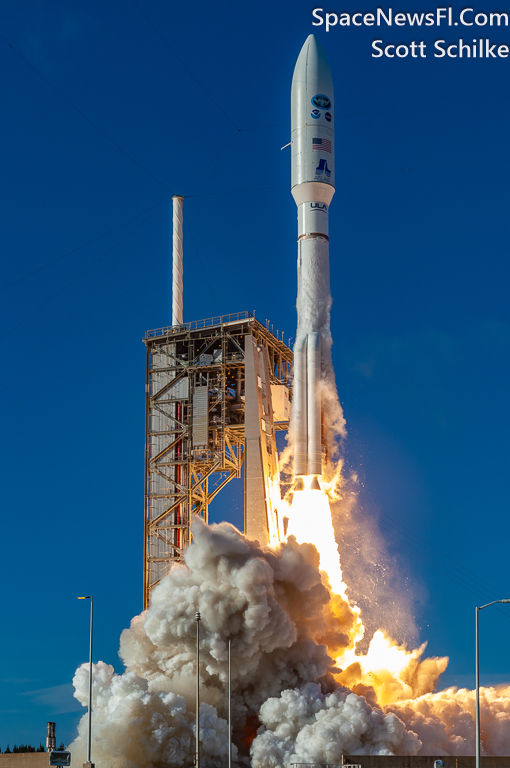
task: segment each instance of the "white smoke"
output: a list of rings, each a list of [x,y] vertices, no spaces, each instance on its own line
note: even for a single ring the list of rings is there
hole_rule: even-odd
[[[279,698],[271,698],[262,705],[259,716],[267,729],[254,740],[252,749],[253,765],[257,768],[271,768],[275,766],[286,766],[294,762],[340,764],[343,754],[415,755],[422,745],[415,733],[407,731],[402,721],[394,715],[386,715],[379,709],[371,707],[364,699],[345,689],[336,690],[325,697],[317,684],[309,684],[300,690],[285,690]]]
[[[475,751],[475,694],[473,690],[452,688],[436,693],[428,693],[414,700],[391,705],[390,709],[403,720],[408,728],[416,732],[422,742],[422,747],[417,754],[452,755],[473,755]],[[481,738],[482,754],[491,755],[510,755],[510,686],[499,686],[480,689],[481,715]]]
[[[194,751],[195,699],[195,612],[200,610],[201,749],[208,766],[224,766],[228,745],[226,716],[227,644],[232,641],[234,761],[249,766],[249,745],[252,740],[252,766],[266,765],[272,742],[275,756],[286,750],[294,753],[312,712],[318,717],[314,727],[318,734],[328,717],[347,722],[349,711],[359,711],[359,740],[368,753],[417,741],[400,725],[395,731],[396,718],[372,709],[363,699],[338,688],[333,676],[334,663],[320,637],[327,637],[338,648],[347,642],[351,615],[346,609],[344,623],[327,611],[332,599],[317,570],[318,556],[315,547],[288,542],[275,551],[263,550],[227,523],[209,527],[199,520],[193,523],[194,544],[186,551],[186,565],[176,565],[153,592],[150,610],[134,618],[129,629],[122,632],[120,654],[127,670],[119,676],[102,661],[93,667],[93,757],[99,768],[147,768],[165,763],[178,766],[191,763]],[[83,762],[86,754],[87,716],[81,720],[78,737],[71,746],[74,761]],[[74,676],[76,696],[85,706],[88,698],[88,665],[82,665]],[[274,719],[276,711],[294,725],[285,749],[280,742],[283,724]],[[296,717],[290,702],[298,698],[310,715]]]
[[[326,643],[337,652],[348,645],[353,621],[352,609],[340,596],[330,594],[318,571],[318,553],[312,545],[298,545],[293,538],[274,551],[264,550],[227,523],[208,527],[198,518],[193,524],[194,543],[186,551],[186,565],[176,565],[154,590],[149,610],[134,618],[121,637],[120,654],[127,670],[118,675],[103,661],[93,666],[93,760],[99,768],[158,768],[162,765],[187,767],[193,762],[195,746],[196,611],[201,611],[200,634],[200,751],[207,768],[223,768],[228,756],[227,700],[228,640],[232,642],[233,737],[233,764],[258,768],[285,766],[294,761],[339,763],[341,754],[473,754],[473,692],[448,691],[380,706],[334,681],[337,673]],[[510,687],[500,692],[490,688],[482,692],[484,733],[492,754],[507,754],[510,748]],[[80,721],[78,737],[70,747],[75,764],[86,761],[87,715]],[[88,664],[83,664],[74,675],[75,695],[84,706],[88,700]]]

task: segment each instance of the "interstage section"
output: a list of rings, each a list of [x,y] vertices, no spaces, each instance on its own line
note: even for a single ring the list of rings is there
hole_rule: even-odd
[[[180,561],[190,540],[190,524],[195,514],[208,521],[208,506],[231,479],[239,478],[244,464],[245,492],[245,533],[263,544],[281,539],[282,523],[278,516],[279,478],[275,431],[287,429],[289,425],[293,353],[291,349],[246,311],[149,331],[144,340],[147,351],[145,463],[144,608],[149,604],[151,592],[174,562]]]

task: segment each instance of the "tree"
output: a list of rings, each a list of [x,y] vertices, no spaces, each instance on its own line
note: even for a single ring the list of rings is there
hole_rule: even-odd
[[[36,752],[36,748],[31,745],[27,744],[23,744],[17,745],[15,744],[13,748],[13,753],[32,753]]]

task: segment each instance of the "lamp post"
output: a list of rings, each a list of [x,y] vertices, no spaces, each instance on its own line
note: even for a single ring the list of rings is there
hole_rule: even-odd
[[[231,707],[231,638],[229,638],[228,645],[228,734],[229,732],[228,741],[228,768],[232,768],[232,727],[231,714],[232,716]]]
[[[92,651],[93,629],[93,596],[86,596],[77,598],[80,600],[90,599],[90,628],[89,651],[89,689],[88,712],[88,742],[87,761],[86,765],[93,767],[91,760],[91,728],[92,706]]]
[[[199,768],[199,683],[200,679],[199,674],[199,628],[201,616],[200,612],[196,612],[195,616],[196,624],[196,661],[197,665],[196,682],[196,736],[195,759],[195,768]]]
[[[485,608],[498,603],[510,603],[510,598],[508,599],[502,599],[493,601],[485,605],[475,608],[475,670],[476,702],[476,710],[475,727],[476,731],[475,735],[476,747],[476,768],[480,768],[480,708],[479,685],[479,611]]]

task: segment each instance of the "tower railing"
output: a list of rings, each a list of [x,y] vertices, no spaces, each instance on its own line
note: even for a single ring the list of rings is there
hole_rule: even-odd
[[[255,318],[254,314],[248,311],[233,313],[225,315],[220,315],[209,318],[177,325],[164,327],[152,330],[146,331],[146,338],[152,338],[169,335],[185,331],[189,331],[198,330],[204,328],[220,326],[229,323],[248,319]]]

